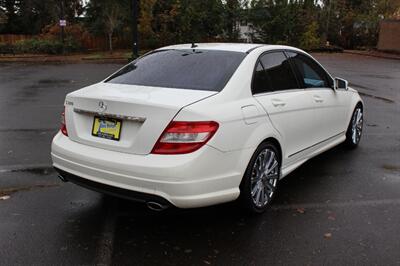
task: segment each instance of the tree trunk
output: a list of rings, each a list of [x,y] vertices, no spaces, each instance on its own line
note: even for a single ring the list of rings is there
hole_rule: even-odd
[[[109,50],[112,55],[113,52],[112,39],[113,33],[111,32],[108,33],[109,45]]]

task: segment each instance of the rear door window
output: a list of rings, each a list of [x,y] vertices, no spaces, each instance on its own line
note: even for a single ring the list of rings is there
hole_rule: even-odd
[[[199,90],[216,91],[221,91],[224,87],[245,57],[246,53],[226,51],[202,50],[162,50],[156,51],[136,60],[109,78],[106,82],[112,83],[158,87]]]
[[[272,52],[261,56],[260,61],[264,67],[266,78],[268,81],[267,91],[277,91],[295,89],[299,88],[296,78],[292,70],[289,59],[285,55],[283,52]]]

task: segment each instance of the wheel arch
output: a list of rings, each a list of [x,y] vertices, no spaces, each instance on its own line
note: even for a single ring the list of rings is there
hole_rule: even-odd
[[[282,167],[283,155],[282,148],[280,143],[276,138],[272,137],[269,137],[265,139],[259,144],[261,145],[262,143],[269,142],[276,146],[276,149],[277,147],[279,153],[279,157],[281,165]]]
[[[354,108],[354,109],[358,106],[360,106],[363,111],[364,111],[364,105],[362,101],[361,100],[357,102]]]
[[[248,167],[255,153],[259,147],[261,145],[268,142],[274,145],[277,149],[279,153],[279,158],[281,166],[282,169],[283,155],[282,148],[280,143],[277,138],[273,137],[268,137],[266,138],[260,142],[254,150],[247,163],[246,169],[244,173],[246,172]],[[244,176],[243,174],[240,184],[241,187],[242,185],[244,177]]]
[[[365,105],[363,101],[358,93],[354,93],[354,95],[351,100],[347,111],[346,118],[346,131],[351,119],[352,115],[354,111],[357,106],[361,106],[363,113],[365,110]]]
[[[257,151],[264,147],[261,146],[266,144],[273,145],[276,149],[279,154],[278,155],[278,159],[280,162],[279,174],[277,178],[277,182],[279,181],[281,172],[282,162],[282,148],[280,143],[277,138],[272,137],[268,137],[261,141],[257,147],[254,151],[249,161],[245,172],[242,177],[241,181],[239,185],[240,193],[240,199],[244,207],[249,208],[248,202],[249,202],[248,196],[250,183],[249,182],[250,178],[247,178],[247,174],[249,174],[249,170],[251,170],[255,159],[255,156],[258,156],[259,153]],[[257,210],[254,212],[259,213],[263,212],[263,210]],[[273,198],[273,196],[269,200],[270,202]],[[254,208],[251,208],[252,211],[254,211]],[[276,193],[275,191],[273,195],[275,195]]]

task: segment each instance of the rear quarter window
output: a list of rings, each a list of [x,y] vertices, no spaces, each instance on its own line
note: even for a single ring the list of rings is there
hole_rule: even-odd
[[[221,91],[224,87],[245,57],[246,53],[226,51],[202,50],[195,50],[162,50],[156,51],[134,61],[109,78],[106,82],[112,83],[158,87],[199,90],[216,91]]]

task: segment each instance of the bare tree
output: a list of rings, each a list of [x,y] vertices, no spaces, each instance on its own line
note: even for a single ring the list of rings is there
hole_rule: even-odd
[[[120,10],[119,5],[113,3],[115,2],[111,1],[109,3],[109,7],[107,8],[107,12],[104,13],[104,18],[105,28],[108,38],[109,46],[109,50],[111,54],[113,51],[113,43],[112,45],[114,31],[119,27],[121,23]]]

